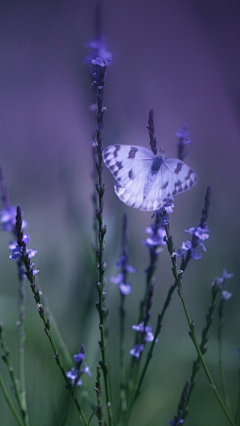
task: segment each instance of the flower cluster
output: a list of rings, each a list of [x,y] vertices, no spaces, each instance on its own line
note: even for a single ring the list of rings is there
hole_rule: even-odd
[[[166,236],[166,232],[164,228],[169,222],[169,214],[173,213],[173,208],[175,207],[173,203],[173,199],[168,199],[163,207],[155,212],[151,217],[156,217],[155,223],[150,226],[146,228],[145,232],[150,235],[150,236],[143,241],[143,244],[149,247],[149,248],[154,247],[155,249],[155,254],[159,254],[163,250],[162,247],[167,244],[165,240]]]
[[[86,56],[85,61],[87,63],[93,63],[93,60],[100,59],[103,61],[105,61],[107,65],[111,62],[112,56],[111,52],[108,49],[105,37],[97,37],[90,42],[86,44],[86,47],[89,51],[88,55]]]
[[[144,322],[142,322],[137,325],[133,325],[132,328],[134,330],[140,333],[142,338],[142,342],[144,343],[134,345],[132,349],[129,351],[130,355],[134,356],[135,358],[139,359],[141,353],[144,349],[144,344],[148,342],[152,342],[154,339],[154,335],[152,331],[152,327],[149,325],[145,325],[144,327]]]
[[[85,372],[89,377],[92,377],[92,374],[89,368],[86,363],[85,363],[83,367],[82,366],[83,361],[85,358],[85,350],[84,345],[82,345],[79,353],[74,355],[73,358],[74,362],[76,363],[76,367],[73,367],[70,371],[66,372],[66,376],[70,379],[72,387],[73,386],[81,386],[83,383],[81,377]]]
[[[33,258],[37,253],[37,249],[26,249],[27,244],[30,240],[30,236],[29,234],[25,234],[22,238],[20,243],[16,241],[10,243],[9,248],[12,252],[12,254],[8,257],[12,260],[15,260],[19,258],[23,258],[23,256],[25,256],[29,259]],[[35,269],[34,268],[35,264],[34,263],[30,263],[30,268],[34,276],[39,273],[39,270]],[[24,275],[28,274],[27,273],[27,272],[22,266],[19,271],[19,274]]]
[[[110,280],[112,283],[118,285],[118,287],[121,293],[125,296],[131,293],[132,292],[132,288],[130,283],[126,281],[127,273],[136,273],[136,269],[128,263],[128,257],[126,254],[122,254],[119,259],[116,263],[117,268],[119,268],[121,272],[120,272],[116,275],[111,277]]]
[[[205,252],[207,251],[203,241],[209,239],[209,230],[207,226],[206,224],[205,227],[203,228],[199,227],[201,226],[193,227],[188,229],[184,231],[192,235],[192,241],[188,240],[185,242],[183,241],[181,246],[177,251],[177,257],[184,257],[185,254],[190,250],[192,260],[193,259],[198,260],[202,258],[202,254],[198,252],[198,246],[201,246],[202,248]]]
[[[221,292],[222,300],[228,300],[232,297],[233,293],[228,291],[224,289],[225,280],[230,279],[235,275],[232,273],[228,273],[226,269],[224,268],[222,272],[222,273],[221,277],[216,277],[213,283],[212,282],[212,287],[217,285],[219,288]]]
[[[1,216],[0,220],[1,222],[1,226],[2,230],[15,234],[16,214],[16,207],[11,205],[8,207],[6,207],[0,211],[0,216]],[[27,222],[23,220],[22,223],[22,228],[24,228],[27,226]]]

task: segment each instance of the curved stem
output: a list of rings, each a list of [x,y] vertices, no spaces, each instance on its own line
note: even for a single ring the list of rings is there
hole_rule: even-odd
[[[24,424],[17,411],[7,390],[7,389],[3,381],[1,374],[0,375],[0,386],[1,388],[6,401],[19,426],[24,426]]]
[[[178,293],[180,297],[184,310],[190,330],[190,333],[189,333],[195,347],[204,370],[211,387],[221,407],[229,421],[232,426],[236,426],[230,415],[214,383],[205,361],[203,357],[202,352],[198,343],[195,332],[195,327],[193,322],[190,317],[185,300],[183,294],[181,280],[179,273],[178,275],[176,257],[172,255],[174,251],[173,248],[172,236],[170,236],[169,225],[165,226],[167,241],[167,245],[169,253],[171,257],[172,265],[172,270],[174,278],[177,284],[178,289]]]

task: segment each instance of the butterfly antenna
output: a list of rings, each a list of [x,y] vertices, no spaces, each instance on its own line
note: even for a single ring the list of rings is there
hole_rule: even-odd
[[[163,152],[166,153],[164,152],[172,147],[174,147],[178,145],[183,144],[183,141],[180,141],[180,142],[173,144],[164,149]],[[184,143],[185,142],[189,141],[189,138],[185,138],[187,139],[184,139]]]

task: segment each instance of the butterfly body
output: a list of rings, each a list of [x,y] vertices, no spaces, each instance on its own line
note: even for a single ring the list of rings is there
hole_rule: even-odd
[[[140,146],[118,145],[111,145],[105,148],[102,153],[103,159],[106,166],[112,174],[115,180],[114,190],[119,199],[129,206],[145,211],[152,211],[157,210],[163,206],[168,198],[172,197],[191,188],[197,181],[196,173],[188,166],[180,160],[175,158],[170,158],[166,159],[163,151],[156,155],[152,151]]]

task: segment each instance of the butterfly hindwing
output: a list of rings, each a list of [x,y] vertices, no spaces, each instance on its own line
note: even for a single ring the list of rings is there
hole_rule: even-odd
[[[148,193],[145,198],[141,210],[148,211],[157,210],[162,207],[169,198],[174,197],[178,194],[187,190],[197,183],[197,177],[194,171],[190,167],[180,160],[174,158],[164,159],[164,160],[158,172],[154,182],[150,188]]]

